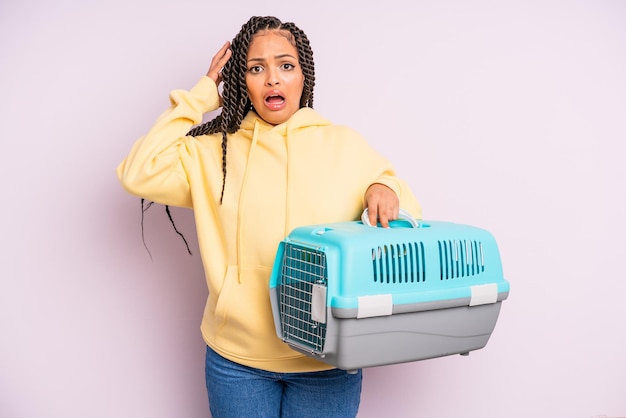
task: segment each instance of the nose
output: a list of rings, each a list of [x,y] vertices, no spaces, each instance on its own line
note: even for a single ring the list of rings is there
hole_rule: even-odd
[[[266,85],[269,86],[274,86],[278,84],[279,84],[279,79],[278,72],[275,68],[274,70],[267,71]]]

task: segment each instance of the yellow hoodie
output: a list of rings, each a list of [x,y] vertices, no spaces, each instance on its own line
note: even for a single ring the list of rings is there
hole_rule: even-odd
[[[147,134],[136,142],[126,159],[116,168],[121,185],[130,193],[166,205],[193,208],[200,250],[209,292],[201,327],[202,334],[207,344],[221,355],[240,364],[277,372],[296,372],[322,370],[332,367],[294,352],[276,336],[269,298],[268,282],[278,243],[296,226],[358,219],[362,211],[364,192],[372,183],[382,183],[397,192],[401,207],[421,219],[421,208],[406,184],[395,176],[391,164],[373,150],[358,133],[346,127],[333,125],[309,108],[302,108],[285,123],[274,126],[267,123],[252,111],[245,117],[238,132],[228,135],[227,172],[223,204],[219,203],[222,184],[222,163],[221,134],[192,137],[185,136],[191,127],[201,122],[204,114],[219,108],[219,97],[216,85],[209,77],[203,77],[190,91],[176,90],[170,93],[171,107],[161,115]]]

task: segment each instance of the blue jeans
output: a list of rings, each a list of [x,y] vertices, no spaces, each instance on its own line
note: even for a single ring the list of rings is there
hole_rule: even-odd
[[[360,401],[362,378],[362,370],[352,373],[337,369],[319,372],[299,373],[276,373],[244,366],[226,359],[207,347],[205,371],[210,410],[213,418],[282,418],[352,418],[356,416]]]

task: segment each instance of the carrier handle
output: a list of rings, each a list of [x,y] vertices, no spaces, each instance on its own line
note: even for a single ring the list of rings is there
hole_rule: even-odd
[[[411,224],[413,228],[419,228],[420,226],[418,222],[410,213],[403,209],[400,209],[398,219],[402,219],[407,221]],[[369,209],[365,208],[361,216],[361,220],[364,224],[368,226],[372,226],[369,220],[368,214],[368,210]]]

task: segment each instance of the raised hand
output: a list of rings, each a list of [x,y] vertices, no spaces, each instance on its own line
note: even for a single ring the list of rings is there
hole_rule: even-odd
[[[227,61],[229,60],[232,54],[230,47],[230,43],[228,40],[214,56],[211,61],[211,63],[206,75],[213,80],[218,87],[222,80],[222,70]],[[220,103],[221,105],[222,99],[220,95]]]

